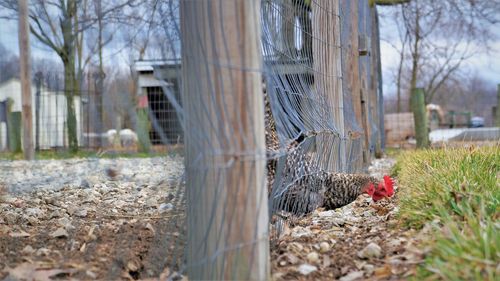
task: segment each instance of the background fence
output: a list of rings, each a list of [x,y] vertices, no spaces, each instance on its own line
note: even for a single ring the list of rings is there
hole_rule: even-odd
[[[292,209],[305,212],[302,197],[291,203],[284,201],[284,195],[305,173],[330,172],[363,172],[376,154],[380,154],[384,146],[384,121],[377,11],[367,1],[292,0],[166,1],[161,24],[167,26],[166,58],[135,61],[131,91],[112,91],[101,72],[81,74],[78,91],[67,92],[61,73],[37,73],[33,89],[35,134],[39,150],[68,148],[67,96],[74,97],[78,143],[81,149],[120,151],[167,152],[171,157],[183,149],[185,173],[179,173],[167,182],[171,190],[166,203],[173,206],[177,213],[167,216],[157,232],[158,245],[169,249],[164,255],[160,268],[167,266],[173,271],[189,274],[192,279],[265,279],[268,275],[269,219],[293,203]],[[9,121],[1,136],[16,134],[13,123]],[[8,114],[19,111],[19,98],[13,97],[14,103]],[[7,149],[9,136],[0,141],[0,148]],[[117,273],[110,270],[104,278],[115,278]],[[157,269],[149,275],[159,275],[161,270]],[[3,95],[0,87],[0,101],[9,95]],[[166,170],[174,169],[169,161]],[[126,236],[117,236],[130,242]]]

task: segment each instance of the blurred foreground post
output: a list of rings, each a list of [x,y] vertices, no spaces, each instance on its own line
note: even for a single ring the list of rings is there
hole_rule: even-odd
[[[24,158],[27,160],[34,160],[33,132],[32,106],[31,85],[31,76],[30,53],[29,32],[28,13],[27,0],[18,0],[19,10],[19,38],[20,72],[22,99],[23,146]]]
[[[261,75],[260,10],[260,0],[233,0],[229,1],[181,1],[182,81],[185,116],[185,127],[187,214],[187,250],[188,276],[190,280],[269,280],[269,259],[267,192],[265,181],[265,157],[264,114]]]
[[[426,111],[424,94],[424,90],[421,88],[416,88],[412,90],[411,99],[410,104],[411,102],[411,108],[413,113],[415,126],[415,135],[417,143],[417,148],[425,148],[429,146],[428,131]]]
[[[500,127],[500,84],[498,84],[497,89],[497,103],[496,108],[495,125],[496,127]]]

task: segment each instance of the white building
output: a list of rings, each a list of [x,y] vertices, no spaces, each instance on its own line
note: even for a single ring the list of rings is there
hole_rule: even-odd
[[[38,113],[39,117],[39,135],[38,137],[40,149],[49,149],[55,147],[62,147],[68,145],[66,121],[67,116],[66,99],[63,92],[55,92],[43,87],[40,92],[39,111]],[[21,82],[17,79],[10,79],[0,85],[0,102],[4,101],[9,98],[13,100],[12,112],[22,111]],[[74,103],[77,122],[77,133],[78,142],[81,143],[82,116],[81,109],[81,101],[79,96],[74,96]],[[37,137],[36,133],[37,129],[36,115],[36,89],[34,84],[32,84],[32,104],[33,128],[34,146]],[[7,147],[7,128],[5,123],[0,123],[0,150],[5,150]]]

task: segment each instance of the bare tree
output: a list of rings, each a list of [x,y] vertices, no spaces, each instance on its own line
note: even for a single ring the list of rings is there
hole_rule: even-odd
[[[405,83],[407,92],[418,86],[425,88],[425,100],[427,104],[433,100],[440,87],[458,71],[463,63],[478,53],[488,51],[489,44],[494,37],[492,33],[492,25],[497,24],[500,17],[500,1],[496,0],[491,1],[483,0],[446,0],[440,1],[421,0],[409,2],[387,11],[392,19],[399,32],[399,42],[393,45],[400,55],[397,76],[397,90],[400,94]],[[406,73],[408,81],[404,81]]]
[[[136,0],[117,0],[99,1],[101,6],[97,14],[90,14],[90,9],[86,6],[92,3],[85,0],[58,0],[54,1],[34,0],[31,3],[29,16],[31,33],[38,39],[38,41],[52,49],[60,58],[64,67],[64,91],[67,102],[67,125],[69,145],[71,151],[75,153],[78,149],[78,143],[76,127],[76,117],[74,105],[74,96],[78,94],[79,90],[79,81],[76,66],[82,67],[82,62],[78,60],[77,56],[83,57],[82,45],[84,32],[100,21],[102,25],[103,18],[107,21],[119,21],[127,7],[135,5]],[[16,0],[0,0],[0,7],[4,8],[2,16],[9,18],[16,18],[18,8]],[[101,41],[97,44],[102,47],[104,43]]]
[[[4,45],[0,43],[0,83],[1,83],[15,77],[19,77],[19,58],[15,55],[10,52]]]

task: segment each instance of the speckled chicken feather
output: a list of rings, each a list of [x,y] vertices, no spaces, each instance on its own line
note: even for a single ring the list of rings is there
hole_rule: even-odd
[[[326,209],[335,209],[346,205],[354,201],[364,190],[370,183],[376,183],[377,179],[367,175],[359,174],[334,173],[322,171],[315,166],[310,156],[307,154],[299,143],[295,141],[286,147],[286,161],[280,174],[281,176],[279,185],[273,191],[273,185],[277,175],[277,158],[279,155],[280,145],[268,95],[264,88],[265,115],[266,135],[266,143],[268,159],[267,167],[268,185],[268,193],[275,208],[298,214],[310,213],[320,206]]]

